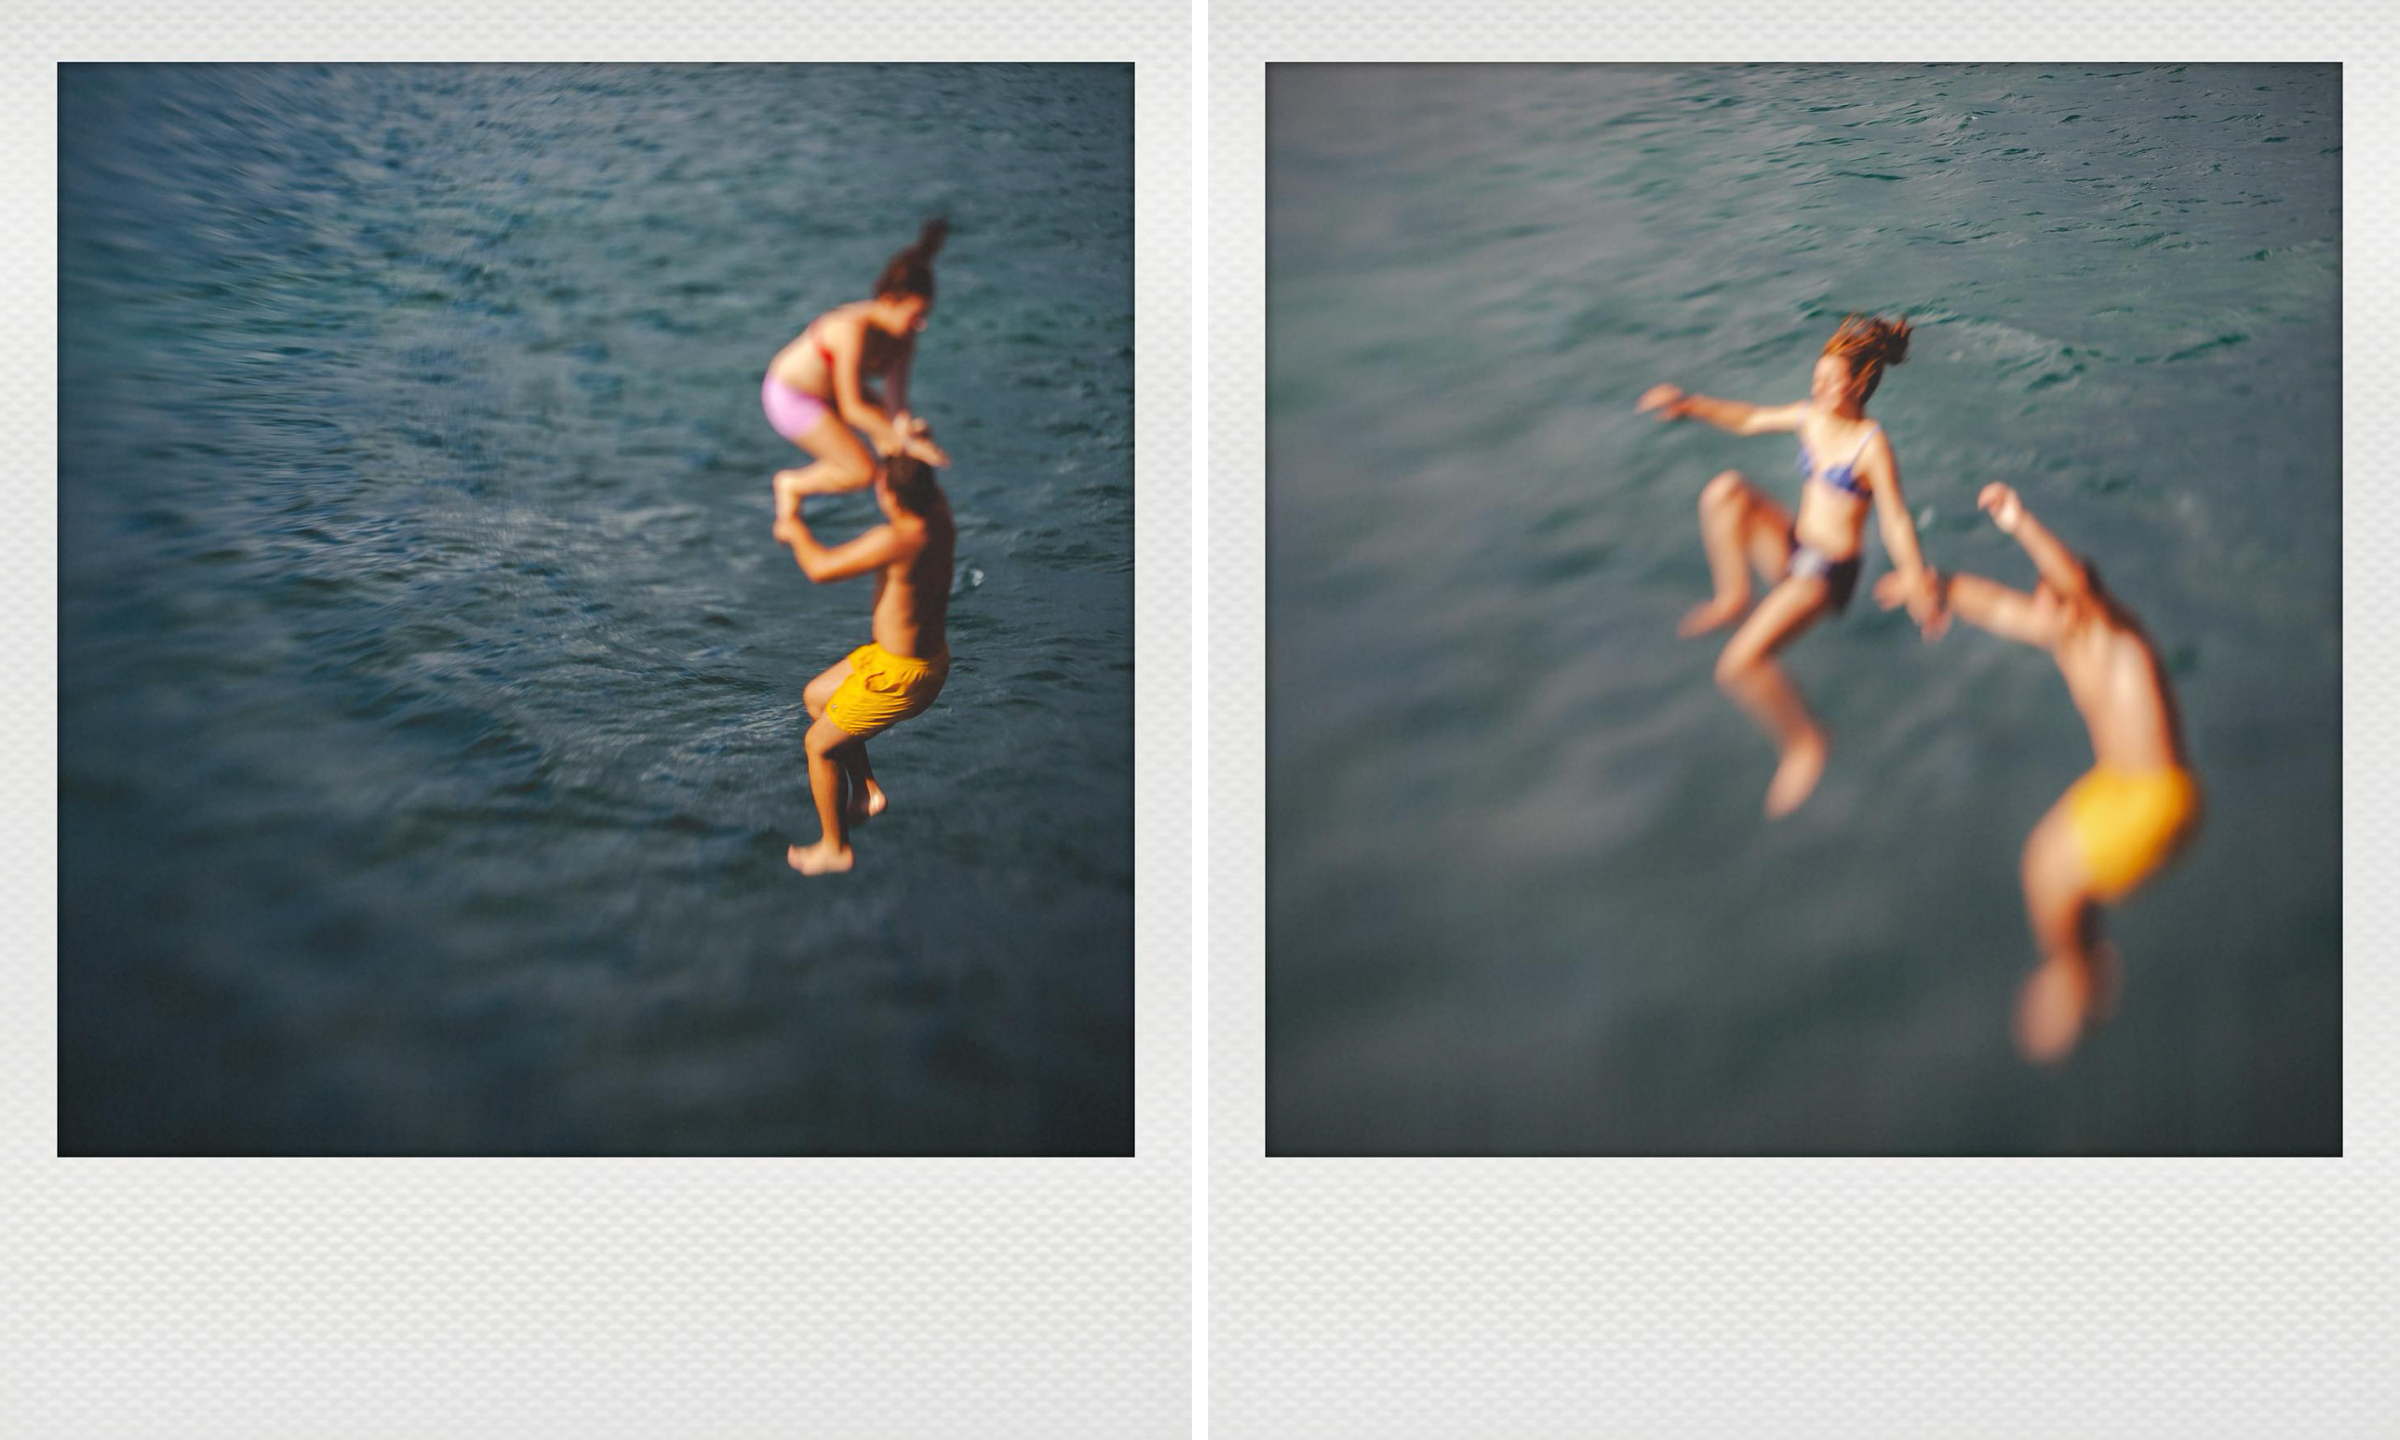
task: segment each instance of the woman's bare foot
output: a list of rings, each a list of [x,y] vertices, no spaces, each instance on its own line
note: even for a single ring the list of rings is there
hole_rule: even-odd
[[[1748,596],[1715,598],[1691,608],[1677,627],[1679,636],[1689,638],[1732,624],[1748,609],[1749,601]]]
[[[854,851],[846,846],[836,848],[830,841],[823,840],[808,847],[793,846],[787,847],[787,861],[793,869],[804,875],[816,875],[845,872],[852,868],[855,860]]]
[[[2083,1029],[2091,997],[2089,981],[2080,966],[2067,961],[2051,961],[2038,968],[2026,981],[2021,989],[2015,1016],[2015,1039],[2026,1060],[2039,1064],[2052,1064],[2064,1058],[2074,1047]]]
[[[1809,797],[1821,777],[1827,762],[1830,747],[1821,732],[1791,743],[1785,750],[1765,798],[1764,811],[1768,819],[1780,818],[1794,810]]]
[[[888,803],[885,793],[874,779],[868,778],[862,787],[853,787],[847,816],[852,823],[861,823],[884,812]]]

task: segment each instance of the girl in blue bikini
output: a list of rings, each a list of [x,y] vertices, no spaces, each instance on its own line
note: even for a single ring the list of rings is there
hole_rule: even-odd
[[[1819,619],[1845,610],[1857,584],[1868,510],[1873,507],[1895,569],[1895,588],[1929,639],[1946,624],[1902,493],[1898,465],[1888,438],[1864,411],[1886,368],[1904,360],[1911,330],[1907,323],[1853,315],[1842,322],[1816,362],[1810,399],[1776,407],[1688,394],[1670,383],[1653,386],[1636,406],[1665,420],[1690,417],[1739,435],[1797,431],[1803,483],[1797,519],[1733,469],[1714,476],[1699,498],[1700,526],[1716,593],[1685,616],[1679,632],[1688,637],[1741,621],[1718,660],[1718,686],[1745,708],[1777,744],[1781,759],[1764,801],[1769,818],[1788,814],[1813,792],[1826,763],[1830,742],[1772,656]],[[1753,569],[1772,587],[1753,611],[1751,607]]]

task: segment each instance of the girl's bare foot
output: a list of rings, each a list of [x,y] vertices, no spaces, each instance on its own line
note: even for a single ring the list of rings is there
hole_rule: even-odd
[[[1822,775],[1829,753],[1829,745],[1821,733],[1791,743],[1785,750],[1765,798],[1764,811],[1768,819],[1780,818],[1794,810],[1809,797]]]
[[[1726,626],[1739,619],[1750,603],[1747,596],[1724,598],[1715,598],[1694,607],[1687,613],[1678,626],[1678,636],[1689,638]]]
[[[853,786],[848,812],[848,817],[852,823],[859,823],[883,813],[888,803],[885,793],[875,779],[869,778],[864,782],[863,789]]]
[[[855,857],[853,850],[846,846],[836,848],[830,841],[823,840],[808,847],[793,846],[787,847],[787,861],[793,869],[804,875],[816,875],[845,872],[853,867]]]

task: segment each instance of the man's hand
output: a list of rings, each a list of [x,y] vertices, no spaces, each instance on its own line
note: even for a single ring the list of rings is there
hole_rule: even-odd
[[[1679,387],[1670,383],[1655,384],[1637,400],[1637,413],[1658,412],[1658,418],[1663,421],[1680,418],[1683,413],[1682,404],[1687,394]]]
[[[2025,514],[2020,498],[2013,488],[2004,483],[1994,482],[1983,487],[1978,497],[1978,507],[1989,514],[1997,527],[2005,534],[2014,535]]]

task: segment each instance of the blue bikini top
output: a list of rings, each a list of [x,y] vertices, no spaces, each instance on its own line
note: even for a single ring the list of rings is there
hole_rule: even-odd
[[[1819,478],[1836,490],[1857,498],[1867,498],[1867,491],[1857,480],[1856,467],[1866,448],[1879,428],[1879,424],[1871,424],[1867,435],[1849,462],[1832,466],[1819,476],[1811,453],[1804,438],[1800,441],[1798,449],[1798,463],[1803,479]]]

